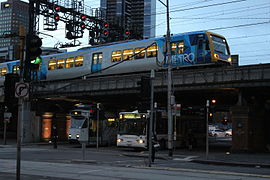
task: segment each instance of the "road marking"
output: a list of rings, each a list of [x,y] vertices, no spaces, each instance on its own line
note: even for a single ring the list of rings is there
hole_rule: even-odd
[[[85,174],[95,172],[102,171],[100,170],[90,170],[86,171],[82,171],[78,172],[80,174]]]
[[[240,176],[255,177],[266,178],[270,178],[270,175],[258,174],[241,173],[236,172],[220,171],[201,170],[190,169],[180,168],[172,168],[154,167],[150,167],[144,166],[146,167],[138,166],[131,166],[135,168],[148,169],[152,169],[163,170],[180,171],[190,172],[201,173],[215,174],[224,175],[231,175]]]

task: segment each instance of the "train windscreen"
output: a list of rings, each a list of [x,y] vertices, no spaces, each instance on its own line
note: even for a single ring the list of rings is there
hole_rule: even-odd
[[[229,55],[229,53],[226,41],[224,38],[212,35],[211,37],[213,42],[214,48],[214,50],[225,55]]]

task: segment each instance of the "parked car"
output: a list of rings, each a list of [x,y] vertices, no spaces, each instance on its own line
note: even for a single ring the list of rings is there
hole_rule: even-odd
[[[220,129],[216,129],[209,132],[210,137],[211,136],[218,137],[225,137],[226,133],[226,132]]]
[[[232,136],[232,129],[229,129],[225,131],[225,136]]]

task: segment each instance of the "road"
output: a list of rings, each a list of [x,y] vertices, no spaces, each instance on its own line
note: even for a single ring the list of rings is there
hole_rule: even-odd
[[[53,149],[52,146],[44,145],[32,146],[22,147],[22,164],[21,169],[22,179],[56,179],[79,179],[96,180],[115,179],[136,180],[153,179],[157,180],[162,179],[175,180],[173,179],[190,180],[202,180],[206,179],[229,180],[241,179],[250,180],[270,179],[270,169],[266,168],[256,168],[238,167],[210,165],[200,164],[189,162],[191,156],[175,155],[173,160],[157,159],[156,160],[152,167],[148,167],[148,161],[147,156],[143,156],[146,152],[136,152],[129,150],[121,150],[114,148],[101,148],[98,150],[95,148],[88,147],[86,151],[86,160],[82,161],[82,151],[78,146],[70,145],[60,145],[58,149]],[[0,179],[14,179],[16,170],[16,147],[6,147],[4,148],[0,148]],[[128,154],[143,155],[140,157],[135,157],[125,156]]]

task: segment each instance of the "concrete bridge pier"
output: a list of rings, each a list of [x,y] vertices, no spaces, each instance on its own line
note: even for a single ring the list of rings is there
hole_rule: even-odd
[[[239,89],[238,103],[234,106],[231,106],[233,135],[232,140],[232,151],[239,151],[256,152],[260,151],[262,152],[266,151],[270,151],[270,98],[266,96],[264,92],[268,91],[268,88],[262,88],[258,89],[254,89],[250,90]]]

